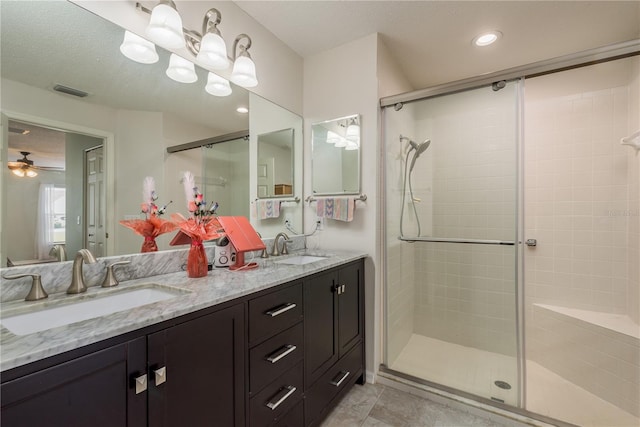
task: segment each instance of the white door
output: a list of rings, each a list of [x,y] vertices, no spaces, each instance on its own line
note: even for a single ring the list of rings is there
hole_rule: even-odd
[[[270,197],[274,195],[274,188],[275,184],[274,177],[274,168],[275,160],[272,156],[267,158],[259,158],[258,163],[258,189],[257,196],[260,198]]]
[[[89,249],[96,257],[100,257],[104,256],[105,248],[105,220],[104,215],[105,209],[104,166],[103,145],[95,148],[85,151],[85,216],[86,220],[85,239],[85,248]]]

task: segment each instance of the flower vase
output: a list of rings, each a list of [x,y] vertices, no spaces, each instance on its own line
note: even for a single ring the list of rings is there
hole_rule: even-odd
[[[142,245],[141,251],[142,253],[149,252],[154,252],[158,251],[158,248],[154,237],[149,236],[145,236],[144,241]]]
[[[201,239],[194,237],[192,237],[191,245],[187,260],[187,275],[191,278],[197,278],[206,276],[208,273],[208,262],[205,250]]]

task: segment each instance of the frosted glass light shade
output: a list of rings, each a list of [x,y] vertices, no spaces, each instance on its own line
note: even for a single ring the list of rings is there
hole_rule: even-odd
[[[230,78],[231,81],[240,86],[245,87],[254,87],[258,85],[256,74],[255,64],[254,63],[249,56],[240,55],[235,60]]]
[[[335,147],[339,148],[343,148],[347,146],[348,141],[343,137],[339,137],[339,140],[335,143]]]
[[[151,40],[160,45],[169,48],[180,48],[186,46],[183,30],[182,20],[176,9],[167,4],[161,3],[153,8],[149,24],[146,29],[146,34]]]
[[[154,44],[143,38],[135,34],[125,30],[124,40],[120,47],[121,53],[126,57],[136,62],[144,64],[152,64],[158,61],[159,57],[156,51]]]
[[[347,145],[344,147],[346,151],[347,150],[355,150],[359,149],[359,142],[349,140],[348,142],[347,140]]]
[[[220,35],[213,32],[207,32],[202,39],[197,57],[197,59],[214,69],[219,70],[226,69],[229,65],[229,61],[227,57],[227,50],[226,45],[223,39]]]
[[[195,67],[193,63],[175,54],[171,54],[170,58],[170,62],[169,66],[166,71],[167,76],[174,80],[178,82],[185,83],[192,83],[197,81],[197,75],[195,71]]]
[[[231,94],[232,90],[228,81],[225,79],[213,73],[209,72],[207,82],[205,89],[209,94],[216,96],[227,96]]]
[[[359,143],[360,135],[360,127],[354,122],[352,122],[347,128],[345,137],[348,141],[355,142]]]
[[[328,131],[327,133],[326,142],[330,144],[335,144],[339,142],[341,138],[338,134],[332,131]]]

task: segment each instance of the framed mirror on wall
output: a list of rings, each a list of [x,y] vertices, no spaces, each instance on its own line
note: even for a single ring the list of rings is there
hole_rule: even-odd
[[[359,194],[361,188],[360,175],[360,162],[361,138],[360,127],[361,117],[357,114],[312,124],[312,195],[348,195]]]
[[[163,204],[173,199],[167,213],[187,213],[180,173],[188,169],[200,177],[225,176],[214,168],[205,166],[202,148],[167,155],[166,148],[249,129],[252,114],[237,112],[238,107],[251,108],[249,91],[231,83],[232,94],[225,96],[214,96],[205,91],[209,71],[196,66],[197,83],[184,84],[171,80],[166,74],[170,53],[156,46],[159,61],[153,64],[139,64],[122,55],[119,49],[125,36],[122,28],[68,1],[4,2],[0,3],[0,49],[2,68],[2,111],[8,118],[105,139],[105,186],[107,195],[117,193],[117,200],[107,198],[104,215],[106,244],[104,255],[117,255],[139,252],[141,238],[118,224],[118,220],[139,216],[143,179],[152,175],[156,182],[156,190]],[[265,118],[286,115],[302,123],[302,118],[258,96],[251,101]],[[246,183],[242,202],[232,201],[222,207],[225,214],[248,216],[254,185]],[[20,149],[6,144],[3,139],[1,159],[15,161],[20,157],[19,150],[34,154],[45,149],[36,144]],[[4,202],[12,184],[8,179],[2,179],[2,229],[8,229],[7,219],[17,217],[8,211],[13,206]],[[246,171],[244,176],[237,175],[233,182],[248,181],[252,168],[247,164],[237,169]],[[170,234],[159,237],[157,241],[159,249],[169,249]],[[263,229],[256,222],[255,227],[266,237],[274,236],[278,231]],[[299,127],[289,122],[267,131]],[[33,225],[12,223],[11,228],[26,229]],[[6,263],[5,250],[6,242],[2,242],[2,266]],[[3,163],[3,178],[11,171]],[[258,133],[266,132],[265,126],[257,126]],[[257,161],[253,156],[245,157],[252,162]],[[83,213],[86,207],[76,206]],[[80,218],[82,225],[87,218]]]

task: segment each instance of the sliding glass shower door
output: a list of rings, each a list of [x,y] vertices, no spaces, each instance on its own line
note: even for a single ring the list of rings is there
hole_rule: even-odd
[[[388,369],[422,380],[512,405],[520,405],[519,385],[517,299],[518,291],[517,247],[519,82],[501,84],[397,105],[383,109],[385,164],[386,265],[385,364]]]

